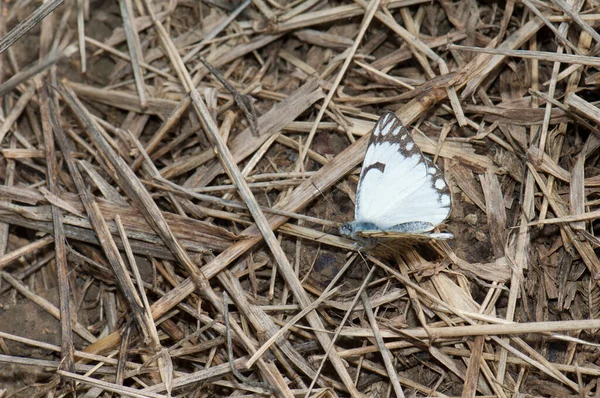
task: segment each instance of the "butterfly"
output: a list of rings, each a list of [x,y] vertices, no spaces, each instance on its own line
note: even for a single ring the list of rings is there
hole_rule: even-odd
[[[448,185],[440,169],[430,160],[424,156],[401,121],[391,112],[386,112],[380,118],[373,129],[364,159],[356,194],[355,220],[340,226],[340,232],[354,239],[363,247],[372,248],[383,240],[399,240],[406,244],[414,242],[453,238],[451,233],[433,233],[434,228],[440,224],[449,216],[451,209],[451,197]]]

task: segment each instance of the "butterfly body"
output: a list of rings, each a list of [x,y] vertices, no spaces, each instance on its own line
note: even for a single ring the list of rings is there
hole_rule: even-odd
[[[385,112],[374,127],[364,159],[357,189],[356,199],[355,220],[342,226],[340,232],[351,237],[364,247],[373,247],[380,241],[419,241],[451,238],[453,234],[432,232],[435,228],[447,218],[450,212],[451,198],[448,186],[443,177],[441,170],[424,156],[398,118],[391,112]]]

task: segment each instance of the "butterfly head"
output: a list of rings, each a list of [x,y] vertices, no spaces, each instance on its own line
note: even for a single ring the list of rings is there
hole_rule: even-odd
[[[347,236],[356,241],[360,248],[369,249],[374,247],[378,244],[377,239],[373,238],[366,237],[360,233],[366,231],[380,229],[374,224],[369,222],[354,221],[343,224],[339,229],[339,232],[343,235]]]

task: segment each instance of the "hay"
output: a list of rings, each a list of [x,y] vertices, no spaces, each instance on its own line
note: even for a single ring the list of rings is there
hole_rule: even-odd
[[[94,2],[50,0],[38,8],[28,2],[2,3],[0,30],[0,167],[0,265],[1,269],[0,359],[6,396],[81,394],[93,398],[110,392],[134,397],[198,396],[376,396],[599,396],[600,264],[594,223],[600,216],[598,189],[599,110],[597,93],[600,40],[596,4],[561,0],[487,3],[413,0],[344,2],[247,0],[240,4],[223,0]],[[374,122],[389,108],[407,125],[419,147],[444,169],[453,197],[453,212],[443,229],[455,233],[452,241],[403,248],[388,259],[356,251],[355,243],[338,235],[337,225],[352,218],[358,169]]]

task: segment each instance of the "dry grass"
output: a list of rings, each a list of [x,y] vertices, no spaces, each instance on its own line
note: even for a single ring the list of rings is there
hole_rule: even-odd
[[[600,143],[598,7],[594,2],[556,0],[488,3],[413,0],[336,2],[313,0],[196,1],[125,0],[102,2],[54,0],[38,8],[30,2],[2,2],[0,16],[0,176],[0,292],[0,355],[3,397],[57,395],[159,397],[174,396],[383,397],[600,396],[600,289],[595,222],[600,216]],[[385,109],[392,109],[410,129],[418,146],[444,169],[453,194],[453,211],[444,229],[455,233],[452,241],[399,249],[391,259],[355,252],[354,242],[339,236],[336,226],[352,218],[357,174],[373,124]]]

